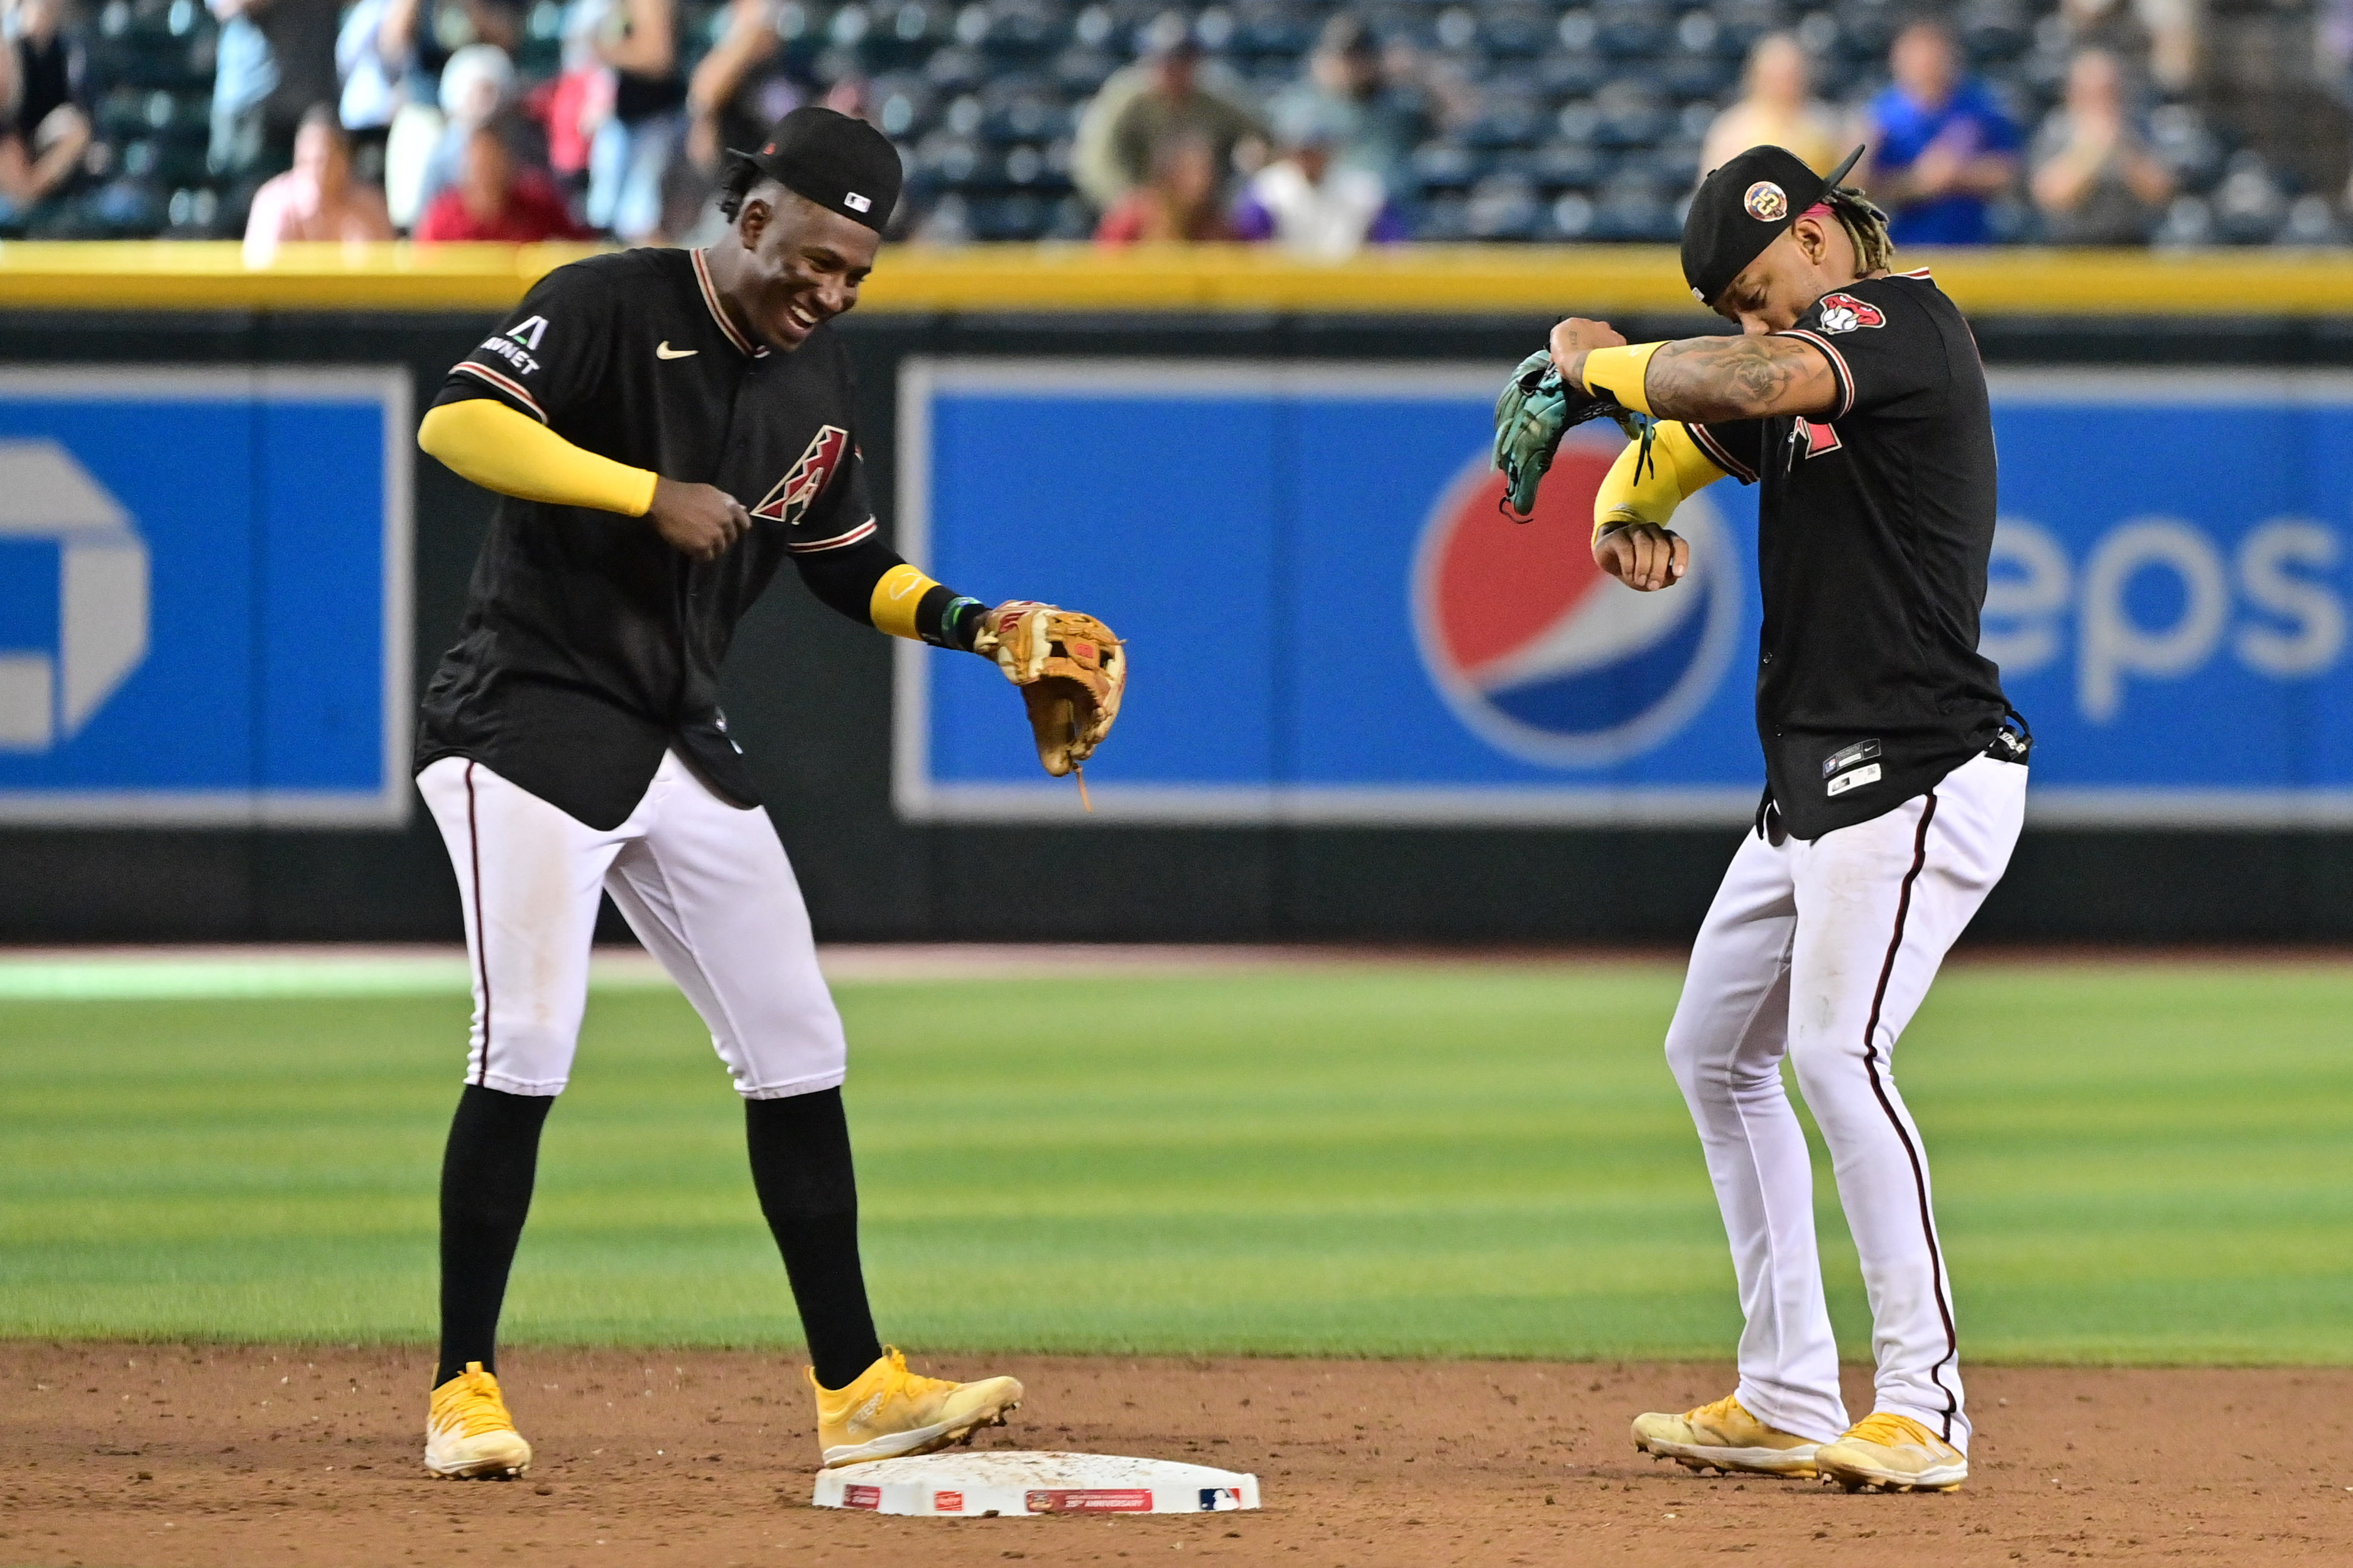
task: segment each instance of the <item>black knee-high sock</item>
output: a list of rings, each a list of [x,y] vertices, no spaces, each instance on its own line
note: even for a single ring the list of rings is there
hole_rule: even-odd
[[[446,1146],[440,1194],[441,1343],[435,1386],[462,1373],[470,1361],[494,1372],[496,1331],[510,1270],[532,1198],[539,1141],[554,1096],[525,1096],[470,1085],[463,1090]]]
[[[755,1190],[784,1260],[817,1377],[827,1388],[844,1388],[881,1354],[868,1303],[858,1247],[855,1180],[845,1111],[839,1088],[813,1093],[745,1102],[748,1147]]]

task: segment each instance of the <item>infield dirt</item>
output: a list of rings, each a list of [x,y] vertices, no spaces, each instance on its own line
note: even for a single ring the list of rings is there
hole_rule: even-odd
[[[1950,1496],[1849,1495],[1812,1483],[1696,1477],[1632,1452],[1625,1423],[1642,1408],[1683,1409],[1730,1386],[1723,1365],[944,1357],[934,1373],[1018,1374],[1029,1403],[988,1446],[1083,1449],[1184,1458],[1260,1474],[1268,1505],[1258,1513],[1137,1518],[893,1519],[809,1508],[815,1443],[799,1363],[754,1352],[512,1350],[503,1371],[511,1402],[539,1456],[529,1477],[509,1484],[435,1482],[417,1465],[428,1360],[414,1350],[13,1343],[0,1345],[0,1563],[174,1568],[218,1565],[636,1564],[1165,1563],[1198,1560],[1324,1568],[1467,1563],[1677,1563],[1729,1553],[1772,1564],[2004,1564],[2068,1559],[2264,1565],[2353,1562],[2353,1370],[1974,1369],[1968,1385],[1979,1425],[1969,1485]],[[1849,1401],[1864,1409],[1868,1382],[1851,1371]]]

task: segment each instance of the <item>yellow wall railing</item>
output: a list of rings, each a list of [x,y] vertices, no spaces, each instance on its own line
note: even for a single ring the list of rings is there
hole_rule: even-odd
[[[1672,248],[1642,247],[1413,247],[1375,253],[1341,265],[1315,265],[1247,247],[1151,247],[1105,252],[1088,246],[888,247],[860,304],[865,312],[1253,311],[1440,315],[1694,311]],[[269,268],[247,268],[235,244],[183,242],[71,243],[0,243],[0,310],[497,311],[514,302],[536,277],[590,250],[575,246],[291,246]],[[1903,265],[1927,265],[1965,309],[1978,313],[2063,316],[2353,317],[2353,251],[2228,251],[2130,253],[2024,249],[1905,252]]]

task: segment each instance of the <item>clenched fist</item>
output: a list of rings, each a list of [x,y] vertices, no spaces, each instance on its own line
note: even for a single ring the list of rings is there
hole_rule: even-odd
[[[660,537],[678,551],[698,561],[711,561],[725,552],[750,528],[749,514],[738,500],[712,486],[659,478],[648,516]]]
[[[1688,542],[1673,531],[1650,523],[1633,523],[1609,529],[1595,540],[1592,554],[1604,571],[1633,589],[1645,592],[1665,588],[1681,580],[1687,571],[1689,556]]]
[[[1569,318],[1554,326],[1547,342],[1555,363],[1558,366],[1565,380],[1574,386],[1584,387],[1581,374],[1585,354],[1593,349],[1625,346],[1627,340],[1606,322],[1580,318]]]

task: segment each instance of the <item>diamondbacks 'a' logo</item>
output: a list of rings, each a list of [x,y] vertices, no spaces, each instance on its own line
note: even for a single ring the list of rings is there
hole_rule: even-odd
[[[802,521],[849,450],[848,432],[840,426],[823,425],[794,466],[752,512],[753,517],[794,525]]]
[[[1877,328],[1884,325],[1885,316],[1876,306],[1842,292],[1833,292],[1823,297],[1820,303],[1820,330],[1827,333],[1844,333],[1862,328]]]

